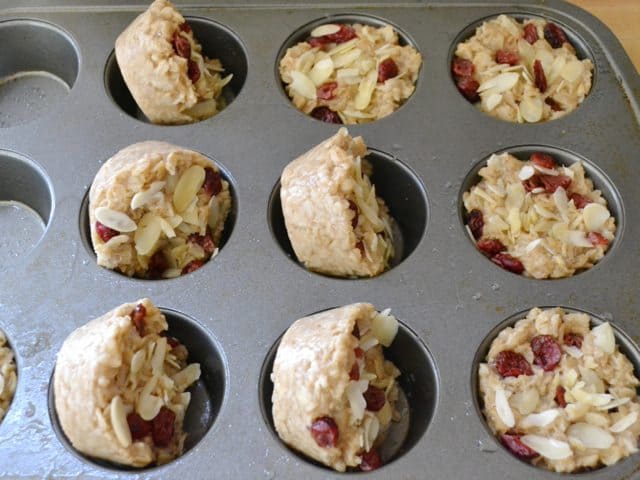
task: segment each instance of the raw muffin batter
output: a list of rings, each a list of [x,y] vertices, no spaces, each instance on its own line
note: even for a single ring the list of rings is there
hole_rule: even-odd
[[[226,219],[231,207],[231,200],[228,185],[213,162],[199,153],[163,142],[142,142],[130,146],[117,153],[100,168],[91,186],[89,210],[92,241],[99,265],[118,270],[126,275],[144,278],[171,278],[194,271],[218,253],[218,247]]]
[[[612,326],[607,322],[591,328],[589,315],[582,313],[568,313],[560,308],[544,310],[535,307],[512,327],[505,328],[493,342],[486,359],[479,367],[479,390],[484,405],[483,412],[491,429],[511,453],[538,466],[561,472],[575,472],[612,464],[637,451],[640,428],[637,388],[640,383],[634,374],[633,364],[618,350]]]
[[[484,22],[470,39],[458,44],[452,66],[452,72],[459,90],[470,102],[477,103],[482,111],[500,119],[515,122],[539,122],[558,118],[576,109],[591,89],[593,65],[589,59],[579,60],[576,56],[576,51],[562,28],[555,24],[539,18],[528,19],[521,23],[505,14]]]
[[[326,311],[297,320],[285,333],[278,348],[271,377],[274,384],[272,400],[275,427],[281,439],[291,447],[318,461],[339,471],[344,471],[348,467],[356,467],[365,471],[378,468],[382,463],[376,448],[383,440],[391,421],[401,418],[394,406],[398,396],[395,378],[401,374],[390,361],[384,359],[382,346],[388,347],[394,339],[398,328],[397,320],[386,310],[378,314],[369,303],[358,303]]]
[[[387,268],[394,252],[391,225],[392,220],[382,199],[376,197],[375,187],[370,183],[371,166],[364,160],[367,150],[362,137],[352,138],[343,127],[337,134],[312,149],[286,166],[281,177],[281,202],[288,236],[299,260],[310,270],[337,276],[375,276]]]
[[[4,332],[0,329],[0,422],[4,417],[14,396],[17,384],[17,377],[16,366],[13,352],[8,344]]]
[[[393,112],[412,95],[422,61],[421,55],[411,46],[400,46],[397,34],[391,26],[375,27],[368,25],[325,24],[314,29],[307,40],[289,48],[280,63],[280,75],[296,108],[320,120],[331,123],[347,124],[364,123],[382,118]]]
[[[139,107],[152,123],[163,124],[184,124],[208,118],[224,108],[224,101],[221,95],[223,87],[231,81],[232,75],[220,76],[224,69],[219,60],[209,59],[203,55],[201,46],[194,37],[191,27],[168,0],[155,0],[147,10],[133,21],[117,38],[115,48],[116,58],[126,84]]]
[[[187,364],[188,351],[178,340],[166,335],[168,326],[164,315],[146,298],[137,302],[124,304],[72,332],[63,344],[58,355],[54,377],[55,407],[61,427],[69,440],[78,451],[90,456],[135,467],[166,463],[182,454],[186,434],[182,429],[183,420],[190,401],[190,393],[185,390],[200,378],[200,364]]]
[[[532,154],[529,161],[522,161],[507,153],[491,156],[486,166],[478,172],[482,180],[462,196],[468,216],[467,225],[478,249],[498,265],[507,270],[539,279],[567,277],[578,271],[590,268],[603,257],[614,237],[616,224],[607,207],[607,203],[599,190],[595,190],[592,181],[585,177],[585,171],[580,161],[569,166],[558,165],[551,155],[538,152]]]

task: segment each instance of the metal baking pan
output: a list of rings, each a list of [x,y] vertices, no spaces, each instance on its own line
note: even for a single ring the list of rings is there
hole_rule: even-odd
[[[0,88],[0,200],[20,201],[35,211],[1,217],[0,323],[17,355],[18,387],[14,401],[0,427],[0,476],[129,478],[137,473],[87,459],[72,451],[57,425],[48,390],[58,348],[72,330],[121,303],[147,296],[166,311],[172,333],[184,341],[205,370],[187,420],[188,452],[168,465],[136,472],[146,478],[335,478],[344,477],[304,459],[280,442],[271,425],[269,372],[278,338],[295,319],[321,310],[358,301],[391,308],[404,327],[389,354],[403,371],[402,384],[410,412],[407,429],[386,465],[366,478],[553,479],[559,475],[532,467],[512,457],[489,432],[479,412],[474,380],[477,367],[499,325],[534,306],[562,306],[587,311],[618,326],[621,344],[640,372],[640,354],[634,342],[640,335],[640,217],[639,164],[640,138],[640,78],[614,36],[603,24],[581,10],[559,1],[407,2],[365,1],[301,3],[259,0],[212,5],[208,1],[175,2],[193,24],[208,54],[217,54],[235,75],[232,103],[219,115],[192,125],[165,127],[140,121],[112,59],[115,38],[148,3],[90,0],[26,0],[0,6],[0,78],[24,70],[46,71],[62,79],[62,83],[43,73]],[[364,23],[390,22],[422,53],[424,62],[414,95],[397,112],[375,123],[349,127],[351,134],[365,136],[377,173],[373,179],[397,219],[402,233],[400,261],[389,271],[371,280],[336,279],[308,272],[296,262],[284,233],[277,194],[279,174],[287,163],[336,131],[336,125],[323,124],[298,112],[287,99],[276,73],[279,54],[313,24],[339,14]],[[100,165],[122,147],[141,140],[163,140],[203,152],[220,164],[234,191],[235,209],[226,243],[216,259],[195,272],[171,281],[133,280],[97,266],[87,233],[86,194]],[[564,280],[535,281],[496,268],[472,247],[462,223],[461,193],[473,182],[480,162],[494,152],[514,149],[525,152],[539,146],[559,151],[565,161],[583,157],[617,216],[617,239],[605,258],[591,270]],[[596,63],[592,93],[576,111],[559,120],[535,125],[510,124],[483,115],[461,97],[451,79],[449,64],[455,44],[484,19],[502,13],[543,16],[565,26],[578,50]],[[611,467],[563,478],[590,479],[640,479],[640,457],[637,453]]]

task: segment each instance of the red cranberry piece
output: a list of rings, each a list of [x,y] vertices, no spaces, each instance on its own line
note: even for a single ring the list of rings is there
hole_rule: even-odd
[[[220,173],[215,171],[210,166],[205,169],[205,180],[203,186],[205,193],[209,196],[214,196],[222,191],[222,178]]]
[[[512,51],[506,50],[498,50],[496,53],[495,59],[498,64],[505,64],[514,65],[518,64],[520,59],[518,54]]]
[[[354,362],[351,369],[349,374],[350,380],[354,380],[356,381],[360,379],[360,371],[359,366],[357,362]]]
[[[120,234],[119,232],[106,226],[100,222],[96,220],[95,226],[96,232],[102,240],[102,241],[106,243],[112,238]]]
[[[552,175],[540,174],[539,178],[546,193],[554,193],[557,189],[557,188],[561,187],[567,190],[571,183],[571,178],[565,175]]]
[[[362,240],[358,240],[355,245],[355,246],[360,252],[362,257],[363,256],[365,255],[365,248]]]
[[[544,153],[536,152],[531,155],[530,160],[533,164],[539,167],[547,169],[554,169],[557,165],[554,159],[551,155]]]
[[[189,59],[191,55],[191,45],[188,39],[187,39],[182,36],[176,31],[173,38],[173,45],[176,52],[181,58]]]
[[[185,22],[179,25],[180,32],[181,31],[182,31],[186,33],[190,33],[192,32],[192,28],[191,27],[188,23]]]
[[[579,334],[575,333],[565,333],[563,340],[564,344],[567,345],[575,347],[579,349],[581,349],[583,341],[583,336]]]
[[[562,355],[562,351],[560,346],[556,340],[550,335],[538,335],[531,340],[531,346],[534,356],[534,363],[544,369],[544,371],[551,371],[555,369],[560,362]]]
[[[181,270],[181,275],[184,275],[192,272],[200,268],[205,264],[202,260],[193,260],[183,267],[182,272]]]
[[[144,336],[145,332],[145,326],[146,308],[142,304],[138,304],[130,314],[132,321],[140,336]]]
[[[554,48],[558,48],[562,47],[563,43],[568,42],[568,38],[562,28],[551,22],[549,22],[544,26],[543,33],[544,31],[544,36],[548,43]]]
[[[563,110],[562,106],[551,97],[547,97],[544,102],[551,107],[550,108],[554,111],[563,111]]]
[[[349,209],[350,209],[355,212],[354,216],[351,223],[353,230],[357,227],[358,223],[359,211],[357,206],[354,201],[349,200]]]
[[[544,70],[542,64],[540,60],[535,60],[533,65],[535,80],[535,84],[541,93],[545,92],[547,88],[547,82]]]
[[[364,352],[361,348],[357,347],[354,350],[354,351],[356,358],[363,358],[364,356]]]
[[[458,57],[454,57],[452,64],[452,73],[457,77],[470,77],[475,72],[475,67],[473,63],[469,60]]]
[[[337,82],[328,82],[321,85],[317,88],[316,94],[318,99],[326,100],[330,100],[334,98],[336,94],[336,90],[338,85]]]
[[[324,37],[312,37],[307,40],[307,44],[308,42],[310,44],[312,48],[322,48],[329,43],[330,43],[326,37],[327,36],[322,36]]]
[[[533,375],[533,371],[529,363],[523,355],[509,350],[499,352],[495,359],[495,366],[499,373],[503,377],[517,377],[521,375]]]
[[[338,114],[334,111],[325,106],[320,106],[313,109],[310,114],[312,117],[327,123],[339,124],[343,123],[341,119]]]
[[[127,415],[127,421],[131,434],[133,441],[138,440],[143,438],[152,433],[152,422],[143,420],[137,413],[133,412]]]
[[[384,390],[379,388],[372,385],[369,385],[367,390],[365,391],[363,395],[366,401],[366,409],[370,411],[376,412],[380,410],[384,405],[386,401],[386,396]]]
[[[192,234],[188,236],[187,242],[194,243],[202,247],[205,252],[208,256],[212,255],[215,249],[215,244],[213,241],[211,233],[208,227],[205,235]]]
[[[350,26],[342,24],[339,31],[335,33],[327,35],[326,36],[330,43],[334,43],[339,44],[344,43],[357,37],[357,35],[354,28]]]
[[[516,274],[520,274],[524,271],[524,267],[522,263],[517,259],[511,255],[507,253],[496,253],[491,259],[492,262],[504,269],[511,272]]]
[[[361,471],[370,471],[378,469],[382,466],[382,462],[379,454],[376,449],[372,448],[369,452],[366,452],[361,455],[361,462],[359,467]]]
[[[165,337],[167,339],[167,343],[172,349],[180,345],[180,343],[176,338],[171,336],[165,331],[164,331],[159,334],[161,337]]]
[[[384,83],[387,79],[396,77],[399,73],[397,65],[392,58],[388,58],[382,61],[378,67],[378,76],[377,83]]]
[[[530,460],[540,455],[534,450],[522,443],[520,439],[520,435],[508,434],[506,433],[501,435],[501,440],[503,444],[511,453],[520,458],[526,460]]]
[[[482,237],[484,224],[483,219],[483,215],[481,211],[477,209],[474,209],[470,211],[468,220],[467,224],[473,236],[477,240]]]
[[[321,417],[315,420],[311,426],[311,434],[318,445],[323,448],[333,448],[337,443],[339,435],[338,427],[334,420],[330,417],[324,416],[326,417]]]
[[[536,26],[534,24],[530,23],[524,26],[524,38],[528,43],[533,44],[539,39]]]
[[[478,249],[486,255],[492,258],[496,254],[505,250],[506,248],[499,239],[482,239],[477,242]]]
[[[535,175],[526,180],[522,181],[523,186],[526,192],[531,192],[536,189],[539,188],[544,188],[544,187],[541,180],[539,175]]]
[[[582,209],[587,205],[593,201],[588,197],[587,196],[576,193],[572,193],[569,198],[573,200],[574,204],[577,209]]]
[[[561,386],[557,386],[555,397],[555,400],[558,405],[562,408],[566,407],[567,403],[565,399],[565,388]]]
[[[165,447],[169,445],[174,433],[176,415],[173,411],[163,406],[152,422],[152,437],[155,445],[159,447]]]
[[[587,235],[587,239],[595,246],[601,245],[603,246],[607,246],[609,242],[608,241],[604,236],[597,232],[589,232]]]
[[[201,74],[200,69],[197,63],[198,62],[192,61],[194,60],[189,60],[188,65],[188,76],[189,78],[192,82],[194,85],[199,79]]]
[[[167,261],[162,251],[158,251],[153,254],[149,260],[148,269],[148,274],[149,278],[154,279],[161,278],[162,274],[166,269],[168,265]]]
[[[470,77],[462,77],[457,81],[457,85],[458,89],[467,100],[471,102],[477,102],[480,98],[476,90],[479,88],[479,83],[475,80]]]

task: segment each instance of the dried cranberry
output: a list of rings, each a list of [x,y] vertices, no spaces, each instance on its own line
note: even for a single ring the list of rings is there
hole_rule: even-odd
[[[365,255],[365,249],[364,244],[362,240],[358,240],[355,245],[355,249],[356,247],[360,252],[362,257],[363,256]]]
[[[506,50],[498,50],[495,55],[495,59],[498,64],[505,64],[514,65],[518,64],[520,59],[518,54],[512,51]]]
[[[132,438],[135,441],[143,438],[150,434],[152,430],[152,422],[146,421],[136,413],[132,412],[127,415],[127,421]]]
[[[337,44],[344,43],[357,37],[357,35],[354,28],[347,25],[341,24],[338,32],[324,36],[329,40],[330,43],[335,43]]]
[[[360,376],[360,370],[359,366],[357,362],[354,362],[350,371],[349,376],[350,380],[355,380],[355,381],[359,380]]]
[[[184,275],[192,272],[200,268],[205,264],[202,260],[193,260],[183,267],[182,272],[181,270],[181,275]]]
[[[188,65],[188,76],[192,83],[195,84],[199,79],[201,74],[200,69],[197,63],[198,62],[192,61],[194,60],[189,60]]]
[[[163,252],[159,250],[153,254],[149,260],[148,269],[148,274],[149,278],[156,279],[161,277],[163,273],[166,269],[168,265],[166,258],[163,253]]]
[[[165,331],[164,331],[159,334],[162,337],[166,338],[167,342],[167,343],[172,349],[180,345],[180,343],[176,338],[171,336]]]
[[[523,355],[510,350],[505,350],[500,352],[499,352],[495,359],[495,366],[499,373],[503,377],[517,377],[521,375],[533,375],[533,371],[529,363]]]
[[[327,123],[339,124],[343,123],[341,119],[338,114],[334,111],[325,106],[320,106],[313,109],[310,114],[312,117]]]
[[[181,31],[182,31],[186,33],[190,33],[192,32],[192,28],[191,27],[188,23],[185,22],[179,25],[180,32]]]
[[[326,417],[321,417],[315,420],[311,426],[311,434],[318,445],[323,448],[333,448],[337,443],[339,435],[338,427],[334,420],[330,417],[324,416]]]
[[[187,241],[198,245],[202,247],[205,252],[208,256],[212,255],[216,247],[211,234],[211,233],[208,227],[205,235],[192,234],[188,236]]]
[[[361,348],[357,347],[354,350],[354,351],[356,358],[363,358],[364,356],[364,352]]]
[[[312,48],[322,48],[329,43],[330,43],[328,40],[325,35],[324,37],[312,37],[307,40],[307,44],[308,42],[310,44]]]
[[[476,90],[479,88],[479,83],[475,80],[470,77],[464,77],[457,80],[457,85],[458,89],[466,99],[473,103],[473,102],[477,102],[480,98]]]
[[[474,238],[477,240],[481,238],[483,233],[483,225],[484,227],[483,215],[481,211],[477,209],[474,209],[470,211],[468,220],[467,224]]]
[[[130,314],[132,321],[136,329],[141,337],[145,335],[145,326],[146,308],[142,304],[138,304]]]
[[[454,57],[452,64],[452,72],[455,76],[460,77],[470,77],[475,72],[475,67],[473,63],[469,60],[458,57]]]
[[[561,105],[551,97],[547,97],[544,102],[551,107],[550,108],[554,111],[563,111],[563,109]]]
[[[370,384],[367,389],[363,395],[366,401],[366,409],[370,411],[376,412],[380,410],[384,405],[386,401],[386,397],[385,392],[383,389],[376,387]]]
[[[181,57],[186,59],[190,59],[191,53],[191,45],[188,39],[187,39],[182,36],[176,31],[173,38],[173,46],[177,54]]]
[[[326,100],[330,100],[334,98],[336,94],[336,90],[338,85],[337,82],[328,82],[321,85],[317,88],[316,95],[318,99]]]
[[[203,186],[205,193],[209,196],[214,196],[222,191],[222,178],[220,173],[215,171],[210,166],[205,169],[205,180]]]
[[[539,167],[547,169],[554,169],[557,165],[554,159],[551,155],[544,153],[536,152],[531,155],[530,160],[533,164]]]
[[[534,450],[522,443],[520,439],[520,435],[508,434],[506,433],[501,435],[501,440],[503,444],[511,453],[520,458],[526,460],[532,459],[540,455]]]
[[[567,345],[575,347],[579,349],[581,349],[583,341],[583,336],[579,334],[569,332],[571,333],[565,333],[563,340],[564,344]]]
[[[120,234],[121,233],[106,226],[100,222],[96,220],[95,228],[97,233],[104,243],[108,242],[112,238]]]
[[[532,23],[530,23],[524,26],[524,38],[528,43],[533,44],[539,39],[538,34],[536,26]]]
[[[356,228],[358,224],[359,210],[357,206],[353,201],[349,200],[349,209],[350,209],[355,212],[353,218],[351,222],[352,228],[354,229]]]
[[[152,419],[152,436],[154,444],[159,447],[164,447],[168,446],[173,436],[174,432],[176,415],[173,411],[163,406],[157,415]]]
[[[547,82],[544,70],[542,64],[540,60],[535,60],[533,65],[535,80],[535,84],[541,93],[545,92],[547,88]]]
[[[511,272],[516,274],[520,274],[524,271],[524,267],[522,263],[518,259],[507,253],[496,253],[491,259],[492,262],[504,269]]]
[[[521,181],[526,192],[531,192],[536,189],[539,188],[544,188],[539,175],[533,175],[533,176],[526,180]]]
[[[550,175],[542,174],[538,176],[546,193],[554,193],[557,189],[557,188],[561,187],[567,190],[571,183],[571,178],[565,175]]]
[[[554,48],[558,48],[562,47],[563,43],[568,42],[568,38],[562,28],[551,22],[549,22],[543,27],[544,36],[548,43]]]
[[[582,209],[587,205],[593,201],[588,197],[587,196],[576,193],[572,193],[569,198],[573,200],[574,204],[577,209]]]
[[[562,408],[566,407],[567,403],[565,399],[565,388],[561,386],[557,386],[556,390],[555,399],[556,403]]]
[[[595,246],[601,245],[604,246],[608,245],[608,240],[598,232],[589,232],[587,235],[587,239]]]
[[[530,340],[531,348],[534,355],[534,363],[544,369],[544,371],[551,371],[555,369],[560,362],[562,355],[562,351],[560,346],[556,340],[550,335],[539,335]]]
[[[477,242],[478,249],[486,255],[491,257],[500,252],[506,250],[506,248],[499,239],[482,239]]]
[[[372,448],[369,452],[366,452],[361,455],[361,462],[359,467],[361,471],[370,471],[378,469],[382,466],[382,462],[379,454],[376,449]]]
[[[396,77],[399,72],[397,65],[392,58],[387,58],[379,64],[378,69],[378,76],[377,83],[384,83],[387,79]]]

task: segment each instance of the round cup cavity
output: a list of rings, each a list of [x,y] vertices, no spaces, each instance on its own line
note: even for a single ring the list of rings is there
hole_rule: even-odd
[[[396,379],[399,385],[399,397],[395,407],[402,415],[400,422],[393,422],[382,446],[378,449],[382,458],[383,466],[398,460],[418,443],[428,428],[437,407],[439,392],[439,379],[435,362],[428,349],[413,330],[401,321],[396,337],[390,347],[384,349],[385,359],[392,361],[402,374]],[[270,431],[281,445],[307,463],[325,469],[329,468],[282,443],[275,429],[272,411],[273,384],[270,378],[277,351],[284,332],[278,338],[268,352],[260,372],[259,389],[259,401],[263,417]]]
[[[590,92],[574,111],[568,113],[559,118],[564,118],[578,110],[585,102],[589,101],[590,94],[594,91],[597,78],[597,66],[592,51],[585,40],[570,27],[563,22],[551,17],[539,15],[540,14],[517,12],[505,12],[504,14],[515,19],[520,23],[527,20],[534,19],[542,19],[557,25],[563,29],[576,52],[576,56],[578,60],[590,59],[593,65],[592,76],[592,83]],[[471,106],[477,105],[477,103],[472,104],[466,100],[458,90],[451,67],[458,44],[464,42],[472,37],[475,33],[476,29],[486,22],[495,19],[499,15],[491,15],[475,21],[468,25],[459,33],[451,44],[447,58],[447,63],[446,67],[450,77],[452,86],[462,101],[466,102]],[[505,121],[493,116],[478,109],[473,109],[496,120]],[[544,122],[538,122],[531,124],[526,123],[522,125],[533,125],[552,120],[547,120]]]
[[[0,218],[0,223],[3,233],[0,243],[0,268],[16,264],[33,250],[43,236],[51,218],[54,208],[53,191],[50,181],[42,168],[34,162],[16,153],[0,149]]]
[[[12,351],[13,355],[13,361],[15,365],[15,370],[18,383],[20,379],[18,360],[17,352],[13,346],[11,341],[7,334],[6,330],[0,326],[0,335],[4,335],[6,342],[4,346]],[[0,418],[0,428],[1,428],[3,421],[11,411],[11,408],[14,403],[18,390],[18,384],[16,383],[15,391],[14,391],[10,400],[8,406],[4,412],[4,416]],[[5,390],[6,388],[6,378],[5,380]]]
[[[589,160],[573,152],[559,148],[546,145],[522,145],[501,149],[475,163],[463,181],[458,200],[458,211],[463,234],[468,237],[472,247],[495,268],[500,268],[483,255],[475,246],[475,241],[469,234],[465,226],[467,222],[468,216],[463,203],[463,194],[480,182],[481,178],[478,173],[481,168],[485,167],[489,158],[493,155],[498,155],[504,153],[509,153],[522,161],[527,161],[534,152],[541,152],[551,155],[559,165],[569,166],[576,162],[581,162],[585,171],[586,177],[592,180],[595,189],[600,190],[607,203],[607,207],[616,221],[615,236],[603,258],[590,268],[586,270],[577,271],[573,276],[591,271],[598,268],[612,255],[621,242],[625,227],[625,212],[623,203],[619,192],[605,172]],[[524,277],[533,280],[537,280],[530,277]]]
[[[391,216],[396,221],[392,224],[395,254],[391,260],[388,271],[401,263],[408,258],[418,245],[425,234],[428,218],[428,204],[426,194],[422,183],[417,176],[409,167],[394,156],[375,149],[369,148],[369,154],[365,157],[371,164],[373,168],[373,173],[370,178],[371,182],[375,187],[377,196],[383,199],[389,210]],[[285,224],[280,197],[280,181],[278,180],[271,193],[268,205],[268,221],[272,235],[286,256],[304,268],[303,264],[298,261],[288,236]]]
[[[387,26],[391,26],[397,34],[399,43],[402,46],[409,45],[419,52],[421,52],[413,38],[397,25],[392,22],[377,16],[361,14],[347,13],[349,14],[338,14],[328,15],[314,20],[298,28],[284,41],[277,54],[274,69],[276,84],[279,85],[281,93],[287,102],[291,103],[291,99],[286,92],[286,84],[282,81],[279,70],[280,62],[285,55],[288,49],[308,39],[312,30],[321,25],[333,23],[350,25],[355,24],[369,25],[378,28]],[[412,99],[413,94],[403,102],[391,115],[395,114],[399,110]],[[422,73],[421,67],[416,80],[414,94],[417,89],[421,79]],[[315,121],[320,121],[310,116]]]
[[[202,46],[203,54],[209,58],[219,59],[225,69],[224,75],[233,74],[233,78],[223,90],[222,95],[226,102],[225,110],[239,94],[246,80],[248,69],[247,53],[241,40],[234,32],[224,25],[209,19],[198,17],[185,17],[185,19],[192,28],[195,38]],[[105,89],[113,101],[128,115],[144,122],[150,123],[148,119],[138,107],[123,78],[116,59],[115,51],[112,51],[107,60],[104,75]],[[220,115],[221,111],[213,117]]]
[[[472,398],[476,412],[489,437],[498,445],[499,449],[515,461],[526,463],[533,469],[547,471],[542,467],[536,467],[523,460],[519,459],[508,450],[492,432],[483,413],[484,405],[479,390],[478,372],[480,363],[484,362],[492,344],[500,332],[506,328],[511,327],[518,321],[525,318],[531,309],[527,309],[514,314],[501,322],[490,331],[481,342],[474,357],[471,372],[470,385]],[[624,354],[634,366],[634,376],[640,377],[640,348],[618,325],[610,322],[614,332],[616,343],[620,352]],[[599,316],[588,311],[577,308],[561,306],[566,313],[583,313],[589,315],[591,319],[591,329],[607,321]],[[633,465],[637,463],[636,454],[633,454],[613,465],[617,466],[622,463]],[[556,307],[539,307],[544,310]],[[600,467],[599,470],[606,467]]]
[[[238,211],[238,201],[234,179],[225,167],[221,165],[218,161],[213,161],[218,168],[223,179],[227,181],[232,204],[229,213],[225,222],[222,234],[217,248],[221,251],[228,241],[231,236],[236,222]],[[85,247],[90,256],[95,260],[96,256],[93,246],[91,235],[91,229],[89,213],[89,201],[90,187],[85,193],[82,199],[80,206],[78,219],[80,236]],[[201,267],[196,271],[199,271],[207,268],[211,262],[215,262],[216,257],[210,259]],[[136,280],[145,281],[156,281],[154,280],[136,278]],[[122,275],[119,271],[113,270],[115,274]],[[173,280],[171,279],[158,279],[161,280]],[[206,155],[202,154],[208,158],[212,158]],[[190,275],[192,272],[185,275]]]
[[[3,47],[3,53],[0,62],[0,127],[10,127],[27,123],[40,117],[47,112],[52,110],[66,97],[76,81],[79,69],[79,57],[78,50],[70,35],[60,28],[52,24],[37,20],[9,20],[0,23],[0,43]]]
[[[220,344],[205,327],[192,318],[172,309],[160,308],[168,323],[168,335],[178,339],[189,351],[188,363],[199,363],[201,368],[201,378],[187,390],[191,393],[191,400],[184,419],[183,429],[187,434],[182,455],[167,464],[137,468],[118,464],[86,455],[76,450],[67,437],[60,424],[57,415],[53,385],[54,371],[51,376],[48,389],[48,410],[53,429],[63,446],[80,460],[99,468],[114,472],[136,472],[158,470],[189,455],[191,450],[205,437],[213,425],[224,404],[228,381],[228,368],[226,358]]]

